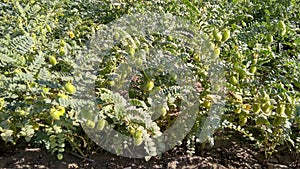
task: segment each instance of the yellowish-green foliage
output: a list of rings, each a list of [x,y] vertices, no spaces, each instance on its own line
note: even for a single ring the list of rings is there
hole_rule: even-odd
[[[255,142],[266,151],[267,156],[271,155],[279,144],[288,144],[300,151],[300,135],[293,131],[299,131],[300,125],[300,65],[299,4],[294,1],[267,0],[243,1],[234,0],[230,2],[224,0],[210,1],[205,2],[196,0],[186,1],[169,0],[165,1],[121,0],[116,1],[70,0],[38,1],[14,0],[0,2],[0,130],[1,138],[7,144],[19,142],[30,142],[37,146],[43,145],[61,160],[67,143],[82,154],[82,149],[89,147],[85,143],[89,140],[81,129],[76,109],[79,103],[72,95],[77,91],[76,85],[72,83],[74,79],[73,71],[76,64],[75,59],[93,34],[103,26],[126,14],[148,11],[161,11],[182,17],[194,25],[197,30],[205,33],[210,41],[209,45],[215,56],[220,58],[224,63],[226,79],[226,105],[222,112],[221,124],[213,123],[215,128],[230,128],[240,132]],[[100,130],[112,122],[116,125],[119,131],[133,137],[136,147],[144,143],[148,138],[143,136],[144,124],[140,122],[127,122],[108,102],[112,101],[117,107],[120,103],[118,96],[112,94],[110,88],[115,84],[109,77],[120,63],[125,60],[123,54],[133,57],[136,51],[131,47],[119,46],[111,51],[111,55],[105,57],[101,70],[97,76],[96,87],[100,98],[99,106],[100,110],[105,110],[100,119],[88,119],[83,125]],[[151,34],[146,40],[142,37],[135,37],[133,42],[137,44],[144,43],[143,50],[149,50],[153,44],[162,42],[164,49],[179,57],[184,61],[193,65],[195,75],[201,84],[202,90],[199,94],[199,100],[200,106],[195,125],[187,138],[188,142],[196,142],[201,130],[202,123],[213,104],[211,95],[211,85],[206,66],[201,63],[198,54],[179,47],[176,37]],[[129,90],[129,95],[133,104],[139,107],[147,106],[147,98],[150,91],[172,86],[176,86],[176,79],[165,74],[149,77],[141,72],[138,83]],[[161,107],[163,114],[153,125],[153,131],[144,131],[154,136],[162,133],[161,129],[167,127],[173,123],[172,116],[178,105],[178,94],[175,89],[172,95],[173,101]],[[189,147],[191,154],[194,147]],[[156,155],[154,151],[149,155]]]

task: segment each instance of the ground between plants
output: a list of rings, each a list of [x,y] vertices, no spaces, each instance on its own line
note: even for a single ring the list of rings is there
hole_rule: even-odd
[[[35,148],[23,148],[5,152],[1,152],[0,157],[0,168],[23,168],[43,168],[56,169],[75,168],[98,169],[143,169],[154,168],[158,169],[162,168],[175,169],[179,168],[184,169],[205,168],[209,169],[244,168],[254,168],[258,169],[269,168],[271,169],[276,168],[281,169],[296,168],[294,169],[300,168],[300,155],[289,151],[287,147],[279,147],[280,151],[276,153],[268,160],[265,159],[264,152],[254,147],[254,145],[243,140],[241,135],[232,131],[227,131],[226,135],[234,135],[228,139],[216,140],[214,147],[208,147],[193,156],[188,156],[185,149],[182,147],[177,147],[174,149],[163,154],[161,158],[155,157],[147,162],[143,159],[131,159],[117,156],[108,152],[101,150],[96,151],[84,157],[80,156],[69,151],[66,153],[63,160],[57,160],[56,156],[48,153],[45,149]]]

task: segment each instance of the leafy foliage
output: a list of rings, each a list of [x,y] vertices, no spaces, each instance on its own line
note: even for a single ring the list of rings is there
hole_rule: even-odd
[[[157,155],[159,147],[155,147],[152,137],[159,135],[171,125],[178,116],[181,100],[184,96],[176,83],[176,79],[162,70],[158,75],[156,70],[149,69],[136,75],[136,79],[131,81],[128,93],[133,115],[124,114],[126,108],[123,97],[111,91],[115,84],[114,77],[119,74],[115,70],[139,49],[146,51],[157,45],[179,58],[185,63],[190,64],[200,86],[198,94],[200,107],[196,115],[196,123],[185,140],[189,153],[193,153],[200,139],[204,139],[213,143],[213,137],[200,138],[199,133],[203,130],[202,125],[209,115],[210,109],[215,104],[209,77],[209,67],[199,59],[198,54],[180,45],[180,37],[173,37],[152,33],[143,38],[132,35],[133,39],[125,39],[121,44],[116,44],[102,60],[97,72],[95,92],[99,101],[100,113],[92,117],[90,113],[83,114],[86,121],[79,121],[77,107],[84,104],[74,97],[75,88],[71,92],[78,57],[85,48],[85,43],[91,39],[95,33],[125,14],[153,11],[174,15],[189,20],[196,30],[204,33],[215,56],[220,58],[225,67],[226,85],[226,105],[222,112],[222,119],[211,122],[212,128],[229,128],[240,132],[265,150],[267,157],[271,156],[279,145],[286,144],[300,152],[300,139],[299,135],[300,123],[300,66],[299,3],[295,0],[288,1],[270,0],[241,1],[233,0],[229,2],[222,0],[207,1],[185,0],[148,1],[138,0],[100,1],[94,0],[32,1],[18,0],[10,1],[4,0],[0,5],[0,127],[1,139],[7,143],[29,142],[38,145],[43,145],[61,159],[67,143],[84,156],[82,148],[90,149],[86,143],[88,138],[82,131],[80,125],[101,130],[109,124],[113,124],[118,131],[133,138],[133,142],[137,147],[143,143],[149,156]],[[150,107],[149,90],[160,90],[166,93],[167,101],[160,104],[161,116],[154,121],[150,120],[152,115],[146,110]],[[137,48],[133,50],[130,43],[136,44]],[[75,92],[80,92],[79,87]]]

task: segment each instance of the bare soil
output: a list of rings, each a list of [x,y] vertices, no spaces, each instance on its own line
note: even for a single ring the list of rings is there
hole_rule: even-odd
[[[16,168],[29,169],[33,168],[42,169],[64,169],[68,168],[73,169],[79,168],[90,169],[194,169],[198,168],[217,169],[237,168],[274,169],[289,169],[291,168],[300,169],[300,156],[294,152],[289,151],[287,147],[280,148],[280,152],[275,153],[269,160],[266,160],[264,152],[256,148],[250,143],[245,141],[239,136],[236,135],[226,140],[216,140],[214,146],[203,149],[192,156],[186,154],[184,148],[177,147],[170,151],[165,153],[160,157],[156,157],[147,162],[143,159],[133,159],[120,157],[102,150],[91,154],[86,157],[82,157],[72,152],[68,151],[64,154],[64,160],[57,160],[56,156],[51,154],[44,149],[36,148],[30,148],[8,151],[0,153],[0,168]]]

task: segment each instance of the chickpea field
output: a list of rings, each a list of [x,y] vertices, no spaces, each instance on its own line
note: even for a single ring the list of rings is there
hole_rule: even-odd
[[[294,0],[111,0],[0,0],[0,168],[171,168],[300,168],[300,0]]]

